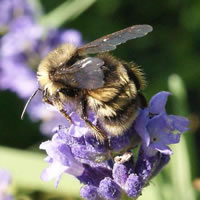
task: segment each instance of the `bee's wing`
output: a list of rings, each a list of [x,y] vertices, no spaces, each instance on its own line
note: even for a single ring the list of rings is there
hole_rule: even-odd
[[[75,69],[79,69],[74,73],[74,77],[78,84],[78,88],[93,89],[103,87],[104,83],[104,76],[101,66],[103,66],[104,62],[104,61],[98,58],[94,57],[88,57],[86,58],[78,61],[74,64],[72,65]]]
[[[126,41],[144,36],[153,30],[153,28],[149,25],[135,25],[113,33],[100,38],[81,47],[78,50],[79,55],[81,55],[85,53],[88,54],[93,54],[110,51],[116,49],[116,46],[126,42]]]
[[[57,68],[56,74],[59,75],[63,75],[67,78],[70,74],[73,75],[73,79],[71,79],[71,82],[67,83],[73,85],[78,88],[93,89],[103,87],[104,83],[104,76],[101,66],[103,66],[104,62],[104,61],[99,58],[95,57],[87,57],[87,58],[80,60],[76,62],[71,66],[69,67],[63,66],[58,69]]]

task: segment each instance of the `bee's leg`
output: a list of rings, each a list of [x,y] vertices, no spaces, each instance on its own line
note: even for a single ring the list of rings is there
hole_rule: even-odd
[[[53,103],[50,99],[46,88],[45,91],[44,89],[42,93],[43,97],[42,100],[46,103],[52,105],[53,105]]]
[[[62,101],[61,101],[59,93],[61,92],[62,88],[60,90],[59,88],[56,92],[56,96],[55,94],[56,98],[55,105],[58,110],[65,116],[65,119],[66,117],[68,121],[72,124],[73,122],[70,116],[68,115],[63,107],[64,107]]]
[[[96,126],[88,119],[87,110],[87,104],[85,99],[82,99],[81,102],[82,110],[82,114],[81,116],[83,120],[84,120],[88,127],[92,129],[92,132],[98,141],[103,144],[107,139],[107,135],[102,130]]]
[[[71,118],[66,112],[64,109],[60,109],[59,111],[65,116],[65,119],[66,117],[68,121],[72,124],[73,122]]]
[[[43,101],[51,105],[56,107],[67,119],[71,124],[73,123],[71,118],[66,112],[63,107],[63,105],[60,99],[59,90],[56,91],[55,99],[57,100],[53,101],[49,99],[51,98],[48,98],[48,94],[46,90],[43,92]]]

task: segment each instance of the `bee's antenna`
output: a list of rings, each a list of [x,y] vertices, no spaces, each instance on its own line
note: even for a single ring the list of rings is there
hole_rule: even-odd
[[[38,91],[42,89],[38,88],[29,98],[27,102],[24,107],[23,111],[21,115],[21,119],[23,120],[24,114],[29,104]]]

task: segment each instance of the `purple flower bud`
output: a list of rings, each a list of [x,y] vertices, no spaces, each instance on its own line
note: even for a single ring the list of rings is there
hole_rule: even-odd
[[[125,190],[128,196],[134,198],[138,197],[141,193],[143,185],[143,182],[141,182],[140,177],[135,174],[130,174],[125,184]]]
[[[106,177],[112,177],[112,171],[103,167],[92,167],[88,165],[84,165],[85,170],[84,171],[82,175],[78,177],[77,177],[82,183],[90,185],[99,186],[100,182]]]
[[[127,167],[123,164],[121,164],[115,163],[113,169],[113,177],[115,182],[123,188],[128,177],[128,171]]]
[[[98,194],[97,187],[90,185],[86,185],[82,187],[80,191],[80,195],[85,199],[90,200],[102,200]]]
[[[147,184],[146,183],[150,178],[151,177],[154,170],[157,165],[157,163],[159,160],[159,155],[161,155],[157,152],[154,156],[149,156],[143,148],[144,147],[141,147],[139,152],[135,168],[135,172],[138,176],[143,182],[143,185]]]
[[[109,200],[119,200],[121,195],[121,190],[120,188],[111,178],[107,177],[103,179],[100,183],[98,190],[99,193],[104,199]]]

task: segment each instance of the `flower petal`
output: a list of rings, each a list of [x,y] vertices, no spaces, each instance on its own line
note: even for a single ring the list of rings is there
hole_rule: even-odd
[[[160,152],[164,154],[169,155],[173,154],[172,150],[166,145],[162,143],[154,143],[149,145],[151,146],[150,147],[155,149]]]
[[[171,127],[173,131],[177,131],[176,130],[180,132],[181,133],[182,133],[189,130],[188,125],[189,127],[190,121],[186,118],[181,116],[169,115],[167,117],[167,121],[169,122]]]
[[[146,128],[147,125],[149,120],[149,110],[147,109],[143,109],[145,110],[140,110],[139,114],[135,122],[135,129],[138,134],[141,138],[143,143],[144,143],[148,146],[150,142],[150,139],[149,134]]]
[[[160,114],[160,113],[165,111],[165,108],[167,100],[169,95],[171,95],[171,93],[163,91],[158,93],[152,97],[149,103],[149,109],[150,113],[155,114]]]

